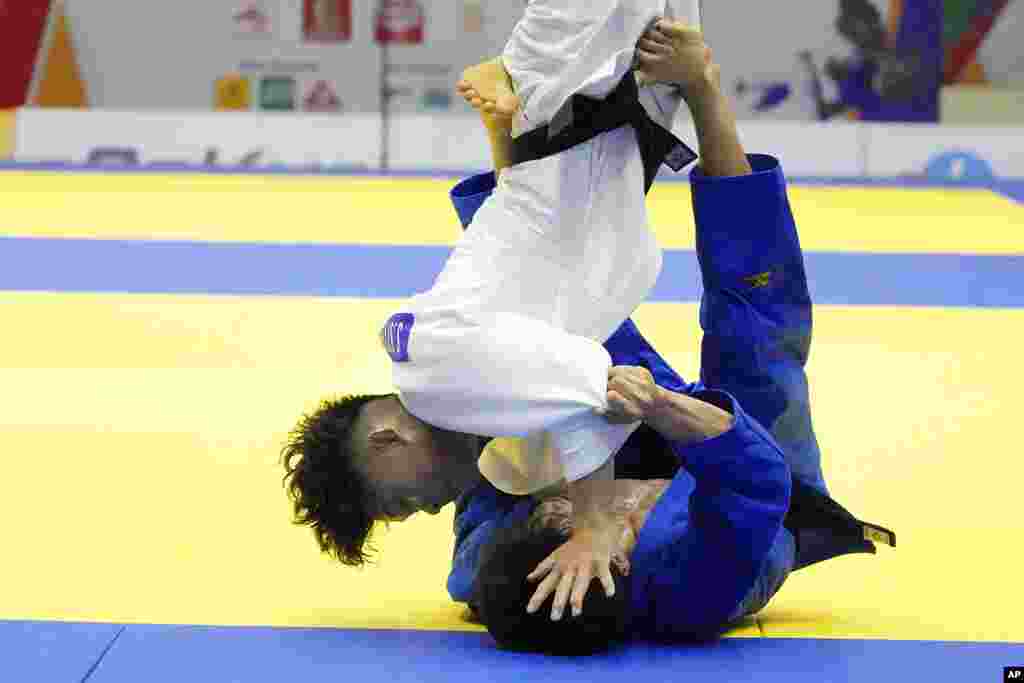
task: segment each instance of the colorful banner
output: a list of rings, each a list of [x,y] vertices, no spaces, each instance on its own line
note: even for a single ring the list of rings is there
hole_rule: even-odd
[[[0,108],[20,107],[28,102],[34,71],[44,39],[50,10],[50,0],[16,0],[0,3],[0,30],[3,36],[3,66],[0,70]]]
[[[781,21],[775,4],[767,3],[747,6],[747,14],[758,13],[761,20],[748,16],[749,23],[771,27],[772,41],[751,41],[748,32],[732,30],[722,2],[705,7],[705,29],[717,54],[733,73],[743,74],[735,85],[735,93],[742,106],[754,116],[772,118],[848,119],[879,122],[886,121],[938,122],[939,118],[939,93],[943,60],[943,0],[836,0],[805,5],[798,16]],[[766,71],[776,65],[774,73]]]
[[[951,84],[964,81],[977,83],[986,81],[985,76],[976,59],[978,51],[1009,4],[1009,0],[945,0],[944,41],[946,47],[944,75],[944,83]]]
[[[0,110],[0,161],[6,161],[11,159],[15,156],[16,146],[16,110]]]
[[[352,34],[352,17],[351,0],[304,0],[303,11],[303,33],[305,40],[313,42],[345,42],[351,40]]]
[[[251,84],[249,79],[241,74],[233,73],[219,78],[215,83],[215,109],[219,111],[247,111],[251,109],[252,103]]]
[[[426,18],[423,8],[417,0],[380,0],[376,18],[375,37],[376,41],[381,44],[395,44],[416,45],[424,43],[424,37]]]
[[[452,94],[453,82],[464,67],[498,54],[522,14],[525,2],[485,0],[232,0],[228,2],[175,3],[153,0],[113,3],[90,0],[54,0],[48,32],[38,39],[45,23],[36,12],[35,44],[45,46],[47,70],[35,82],[40,103],[65,105],[86,100],[79,67],[93,107],[125,109],[257,109],[365,113],[381,111],[383,82],[391,113],[468,111]],[[745,0],[705,1],[703,27],[743,118],[801,121],[842,120],[938,122],[941,82],[1010,84],[1024,79],[1020,32],[1024,1],[988,0],[828,0],[780,3]],[[40,63],[30,43],[27,52],[16,45],[34,34],[27,28],[7,29],[30,20],[32,7],[47,7],[45,0],[0,0],[8,63],[0,75],[8,84],[17,80],[16,60],[23,61],[15,96],[0,101],[10,107],[34,100],[29,90],[31,63]],[[238,74],[249,86],[227,83],[214,84],[227,74]],[[125,25],[139,27],[143,34],[124,30]]]
[[[74,108],[87,106],[87,94],[80,70],[77,55],[64,8],[64,0],[56,0],[51,9],[50,18],[43,42],[45,51],[37,62],[35,84],[28,103],[34,106]]]

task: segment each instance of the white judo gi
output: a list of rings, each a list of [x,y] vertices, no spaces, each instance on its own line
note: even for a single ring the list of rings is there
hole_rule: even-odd
[[[638,425],[610,425],[598,414],[607,408],[607,377],[612,361],[602,344],[646,297],[659,275],[663,256],[647,223],[643,161],[633,128],[625,125],[562,153],[502,170],[497,189],[479,211],[430,290],[412,298],[382,329],[382,338],[393,360],[393,380],[403,404],[411,414],[437,427],[485,436],[521,438],[496,438],[481,457],[480,470],[497,488],[516,494],[530,493],[564,478],[571,482],[589,475],[612,457]],[[700,23],[696,0],[531,0],[504,51],[503,60],[523,105],[513,128],[516,136],[548,123],[575,93],[603,100],[632,69],[637,39],[659,17],[677,18],[693,25]],[[641,102],[654,121],[669,129],[682,101],[677,89],[659,85],[640,89]]]

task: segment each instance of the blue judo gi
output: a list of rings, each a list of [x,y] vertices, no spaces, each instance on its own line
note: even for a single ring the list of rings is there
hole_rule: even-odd
[[[637,430],[616,456],[616,477],[673,479],[648,516],[632,555],[630,632],[636,637],[660,639],[715,632],[732,620],[762,609],[794,569],[849,552],[874,552],[874,545],[860,537],[800,533],[800,548],[786,523],[792,487],[829,502],[811,419],[805,366],[810,348],[812,324],[811,305],[800,246],[780,164],[772,157],[752,154],[753,175],[712,179],[696,168],[691,175],[698,255],[704,286],[699,318],[703,329],[700,382],[687,383],[662,359],[629,318],[605,343],[615,365],[646,366],[658,385],[720,406],[735,415],[734,426],[724,434],[689,447],[669,441],[646,426]],[[531,498],[506,495],[484,481],[458,499],[455,522],[456,543],[448,587],[453,600],[470,603],[481,549],[497,530],[529,516],[535,504]],[[452,200],[464,228],[495,186],[493,172],[465,180],[452,191]]]

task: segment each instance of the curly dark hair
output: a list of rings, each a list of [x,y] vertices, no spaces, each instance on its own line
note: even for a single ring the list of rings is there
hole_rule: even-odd
[[[389,395],[356,395],[323,401],[314,413],[303,416],[289,436],[287,444],[282,448],[282,463],[285,468],[284,482],[294,509],[293,523],[311,527],[321,550],[338,559],[344,566],[363,567],[370,560],[373,549],[368,542],[374,523],[374,500],[370,486],[354,464],[356,452],[352,442],[352,431],[364,405],[372,401],[393,396]]]
[[[482,549],[480,563],[474,587],[474,601],[479,618],[500,647],[507,650],[569,656],[589,655],[607,650],[625,638],[628,600],[628,580],[613,568],[612,573],[616,589],[614,597],[608,598],[600,581],[594,579],[585,596],[581,616],[573,617],[570,608],[558,623],[550,620],[552,597],[535,613],[527,614],[526,607],[537,585],[527,581],[527,575],[567,539],[558,530],[547,528],[532,530],[527,519],[498,531],[490,542]]]

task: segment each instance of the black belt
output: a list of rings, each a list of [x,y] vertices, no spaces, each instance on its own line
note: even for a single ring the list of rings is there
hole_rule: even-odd
[[[831,498],[793,477],[790,507],[783,525],[792,532],[797,544],[797,569],[838,556],[853,553],[875,553],[875,542],[895,547],[896,537],[894,532],[878,525],[861,521]]]
[[[645,192],[649,190],[663,162],[677,172],[697,159],[698,155],[672,133],[651,119],[639,99],[639,91],[633,71],[630,71],[611,94],[602,101],[575,94],[549,123],[512,140],[511,165],[515,165],[555,155],[588,141],[603,133],[631,124],[636,132],[645,171]]]

